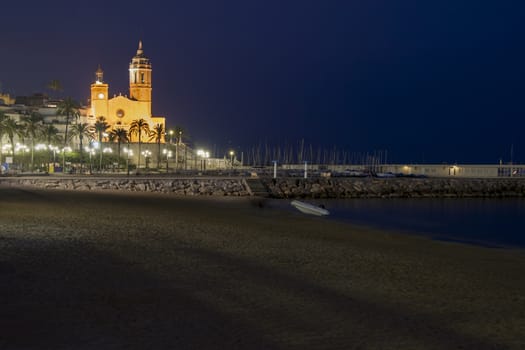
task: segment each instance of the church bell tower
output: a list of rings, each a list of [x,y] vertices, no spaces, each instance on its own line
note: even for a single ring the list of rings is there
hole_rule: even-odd
[[[103,78],[103,71],[99,65],[98,69],[95,73],[96,78],[95,82],[91,84],[91,101],[93,117],[97,118],[101,116],[108,117],[108,84],[104,83]]]
[[[130,86],[130,98],[138,101],[151,103],[151,94],[152,86],[151,82],[152,68],[150,61],[144,54],[142,47],[142,41],[139,41],[138,49],[129,66]]]

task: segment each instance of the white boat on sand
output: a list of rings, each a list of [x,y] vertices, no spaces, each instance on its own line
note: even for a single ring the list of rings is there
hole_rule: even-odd
[[[303,213],[308,214],[320,216],[329,215],[329,211],[324,208],[325,207],[317,206],[312,204],[299,201],[295,200],[294,199],[291,203],[292,207],[293,206]]]

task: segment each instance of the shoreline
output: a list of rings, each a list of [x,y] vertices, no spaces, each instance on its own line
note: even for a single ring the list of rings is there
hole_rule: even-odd
[[[507,219],[512,218],[518,221],[520,208],[525,209],[525,198],[469,198],[402,198],[385,200],[381,198],[350,198],[300,199],[314,205],[321,205],[329,211],[330,215],[323,217],[324,220],[346,223],[356,227],[373,230],[397,232],[407,235],[425,237],[431,240],[453,242],[460,244],[475,245],[495,249],[525,249],[525,241],[519,238],[519,232],[510,231],[501,232],[501,227],[494,223],[502,215],[498,214],[492,215],[493,210],[500,214],[504,209]],[[273,199],[267,199],[267,203],[271,203],[275,208],[289,212],[298,213],[296,209],[290,205],[291,199]],[[472,220],[476,220],[474,229],[477,233],[473,234]],[[491,212],[487,213],[488,208],[492,208]],[[428,213],[435,213],[435,215],[425,215]],[[480,213],[486,214],[479,218]]]

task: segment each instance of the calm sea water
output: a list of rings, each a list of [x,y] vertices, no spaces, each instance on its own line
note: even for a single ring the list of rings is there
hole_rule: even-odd
[[[438,239],[490,246],[504,246],[525,247],[525,199],[477,199],[356,199],[334,200],[312,200],[307,202],[318,204],[323,204],[331,212],[330,219],[341,220],[384,229],[401,230],[416,234],[423,234]]]

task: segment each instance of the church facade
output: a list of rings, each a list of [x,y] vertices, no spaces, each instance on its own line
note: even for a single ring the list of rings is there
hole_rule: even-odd
[[[165,130],[165,117],[152,116],[152,66],[149,59],[145,55],[142,46],[142,42],[139,41],[138,49],[129,66],[129,97],[120,95],[109,99],[109,85],[103,80],[103,70],[99,67],[96,73],[96,78],[95,82],[91,84],[91,92],[90,107],[87,112],[88,123],[95,125],[96,120],[100,117],[104,117],[106,121],[110,126],[108,130],[120,128],[128,130],[132,122],[139,119],[144,119],[148,124],[151,131],[157,124],[161,124]],[[156,142],[147,135],[142,135],[141,142]],[[138,142],[138,135],[131,135],[131,142]]]

